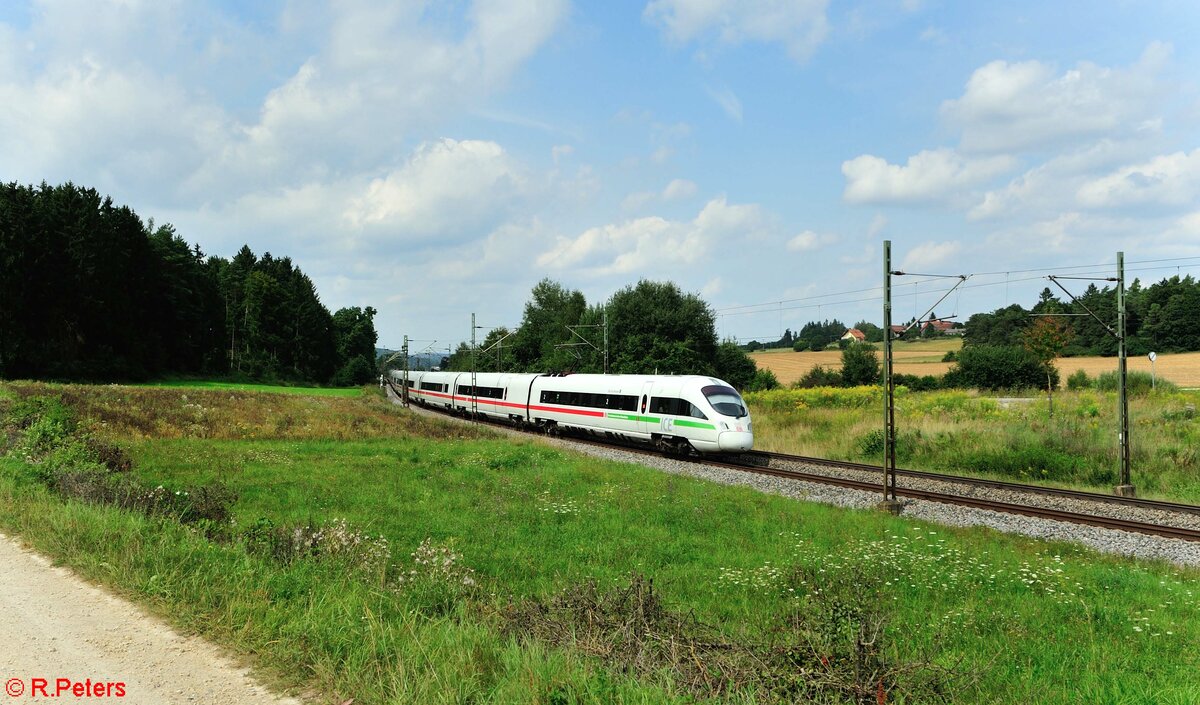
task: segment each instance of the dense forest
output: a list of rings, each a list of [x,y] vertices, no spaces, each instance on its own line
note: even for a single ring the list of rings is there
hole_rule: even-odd
[[[606,309],[610,373],[647,374],[697,374],[717,376],[742,389],[770,388],[777,384],[769,371],[758,371],[754,362],[733,342],[718,342],[714,312],[698,295],[684,293],[672,282],[641,281],[618,291],[603,304],[589,305],[582,293],[545,278],[534,287],[525,308],[521,326],[514,332],[502,327],[488,331],[473,358],[478,371],[602,372],[604,368],[604,318]],[[447,369],[470,370],[473,361],[470,347],[464,342],[447,361]]]
[[[1028,331],[1040,317],[1030,314],[1076,314],[1059,318],[1066,332],[1066,343],[1062,350],[1063,356],[1117,355],[1117,341],[1104,325],[1115,331],[1117,320],[1116,291],[1114,287],[1100,288],[1092,283],[1076,302],[1065,302],[1047,288],[1042,291],[1037,302],[1030,310],[1016,304],[987,313],[975,314],[967,320],[963,346],[988,345],[1021,345]],[[1200,283],[1190,276],[1174,276],[1144,288],[1136,279],[1126,290],[1126,316],[1127,350],[1130,355],[1144,355],[1152,351],[1164,353],[1200,350]],[[1093,312],[1100,321],[1087,314]]]
[[[200,375],[313,383],[358,384],[374,376],[375,309],[346,308],[331,314],[321,302],[313,282],[287,257],[257,256],[245,245],[231,260],[207,255],[177,234],[172,226],[143,222],[131,208],[113,204],[112,199],[73,184],[32,187],[12,183],[0,185],[0,377],[92,381],[136,380],[166,376]]]

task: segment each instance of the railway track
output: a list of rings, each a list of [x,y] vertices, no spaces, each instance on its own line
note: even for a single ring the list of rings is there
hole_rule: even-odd
[[[1200,521],[1193,526],[1178,526],[1160,521],[1146,521],[1097,512],[1074,511],[1027,502],[1004,501],[971,493],[992,491],[1031,497],[1050,497],[1083,504],[1163,514],[1164,519],[1172,515],[1192,518],[1200,516],[1200,506],[1151,500],[953,475],[897,469],[897,497],[939,503],[1200,543]],[[713,458],[705,456],[671,456],[673,460],[812,483],[836,486],[857,491],[882,494],[882,467],[873,465],[761,451],[752,451],[739,455],[737,460]],[[571,441],[602,447],[615,447],[640,455],[662,457],[660,452],[635,444],[609,442],[583,436],[570,436]],[[926,484],[942,483],[947,490],[965,487],[965,491],[941,491],[912,485],[914,481]],[[784,467],[789,464],[831,470],[827,473]],[[480,418],[479,423],[513,429],[511,425]],[[444,415],[459,417],[431,407],[424,407]],[[835,474],[847,470],[858,477]],[[861,477],[872,474],[877,477],[873,480]]]
[[[956,484],[986,489],[993,489],[1064,498],[1100,504],[1117,505],[1155,511],[1179,513],[1200,516],[1200,506],[1196,505],[1113,495],[1094,492],[1008,482],[1004,481],[914,470],[896,469],[897,478],[913,479]],[[752,451],[743,455],[752,459],[763,459],[767,465],[774,461],[790,462],[849,469],[878,474],[882,479],[883,470],[882,466],[812,457],[791,455],[766,451]],[[876,483],[876,490],[880,490],[880,483]]]

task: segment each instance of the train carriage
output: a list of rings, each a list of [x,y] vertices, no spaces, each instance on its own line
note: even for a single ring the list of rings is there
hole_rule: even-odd
[[[561,429],[583,431],[596,436],[644,441],[664,449],[683,451],[693,449],[702,453],[743,452],[752,448],[752,426],[747,408],[738,393],[728,384],[716,378],[697,376],[631,375],[567,375],[484,373],[453,372],[409,372],[410,398],[424,404],[464,414],[476,413],[554,432]],[[393,382],[403,384],[403,373],[392,371]]]

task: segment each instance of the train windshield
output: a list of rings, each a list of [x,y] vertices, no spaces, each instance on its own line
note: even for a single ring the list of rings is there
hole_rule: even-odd
[[[717,412],[723,415],[738,418],[748,416],[743,400],[733,388],[725,386],[711,385],[702,388],[702,393]]]

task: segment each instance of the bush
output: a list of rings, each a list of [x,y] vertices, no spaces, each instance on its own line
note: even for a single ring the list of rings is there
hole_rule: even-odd
[[[873,345],[855,342],[842,350],[842,368],[841,373],[842,381],[845,386],[855,386],[880,383],[880,369],[878,360]]]
[[[716,351],[715,364],[717,375],[736,389],[745,391],[749,389],[755,380],[757,367],[755,362],[735,343],[730,341],[725,341],[719,345]]]
[[[898,462],[904,462],[912,459],[925,443],[924,435],[918,430],[907,430],[901,429],[895,435],[895,451]],[[858,437],[856,443],[858,453],[861,458],[869,461],[878,462],[884,453],[884,431],[880,429],[875,429]]]
[[[820,365],[815,365],[813,368],[793,384],[793,388],[800,388],[805,389],[819,387],[839,387],[843,385],[842,376],[840,372],[828,369]]]
[[[893,374],[893,383],[897,386],[903,386],[914,392],[927,391],[933,391],[942,388],[942,382],[939,377],[932,375],[928,375],[920,376],[908,374]]]
[[[942,358],[942,362],[954,362],[958,360],[958,355],[956,351],[951,350],[946,352]]]
[[[1173,383],[1163,379],[1159,379],[1154,383],[1151,374],[1139,371],[1127,371],[1126,386],[1127,394],[1131,396],[1144,396],[1149,394],[1156,384],[1158,391],[1175,391],[1178,387]],[[1095,386],[1097,390],[1112,392],[1117,391],[1119,380],[1119,374],[1115,371],[1101,373],[1095,380]]]
[[[956,366],[947,374],[946,381],[954,386],[971,387],[987,390],[1026,388],[1045,388],[1047,381],[1046,368],[1034,354],[1018,346],[975,345],[965,348],[960,352]],[[1051,385],[1057,389],[1059,381],[1058,370],[1050,366]]]
[[[1067,386],[1069,390],[1076,391],[1086,389],[1092,387],[1092,381],[1085,370],[1080,369],[1069,376],[1067,382]]]
[[[363,357],[359,356],[350,359],[333,377],[331,381],[332,386],[341,387],[357,386],[369,383],[377,374],[376,370],[372,363]]]
[[[780,387],[780,383],[774,373],[769,370],[763,369],[759,369],[755,373],[745,391],[751,392],[772,390]]]

